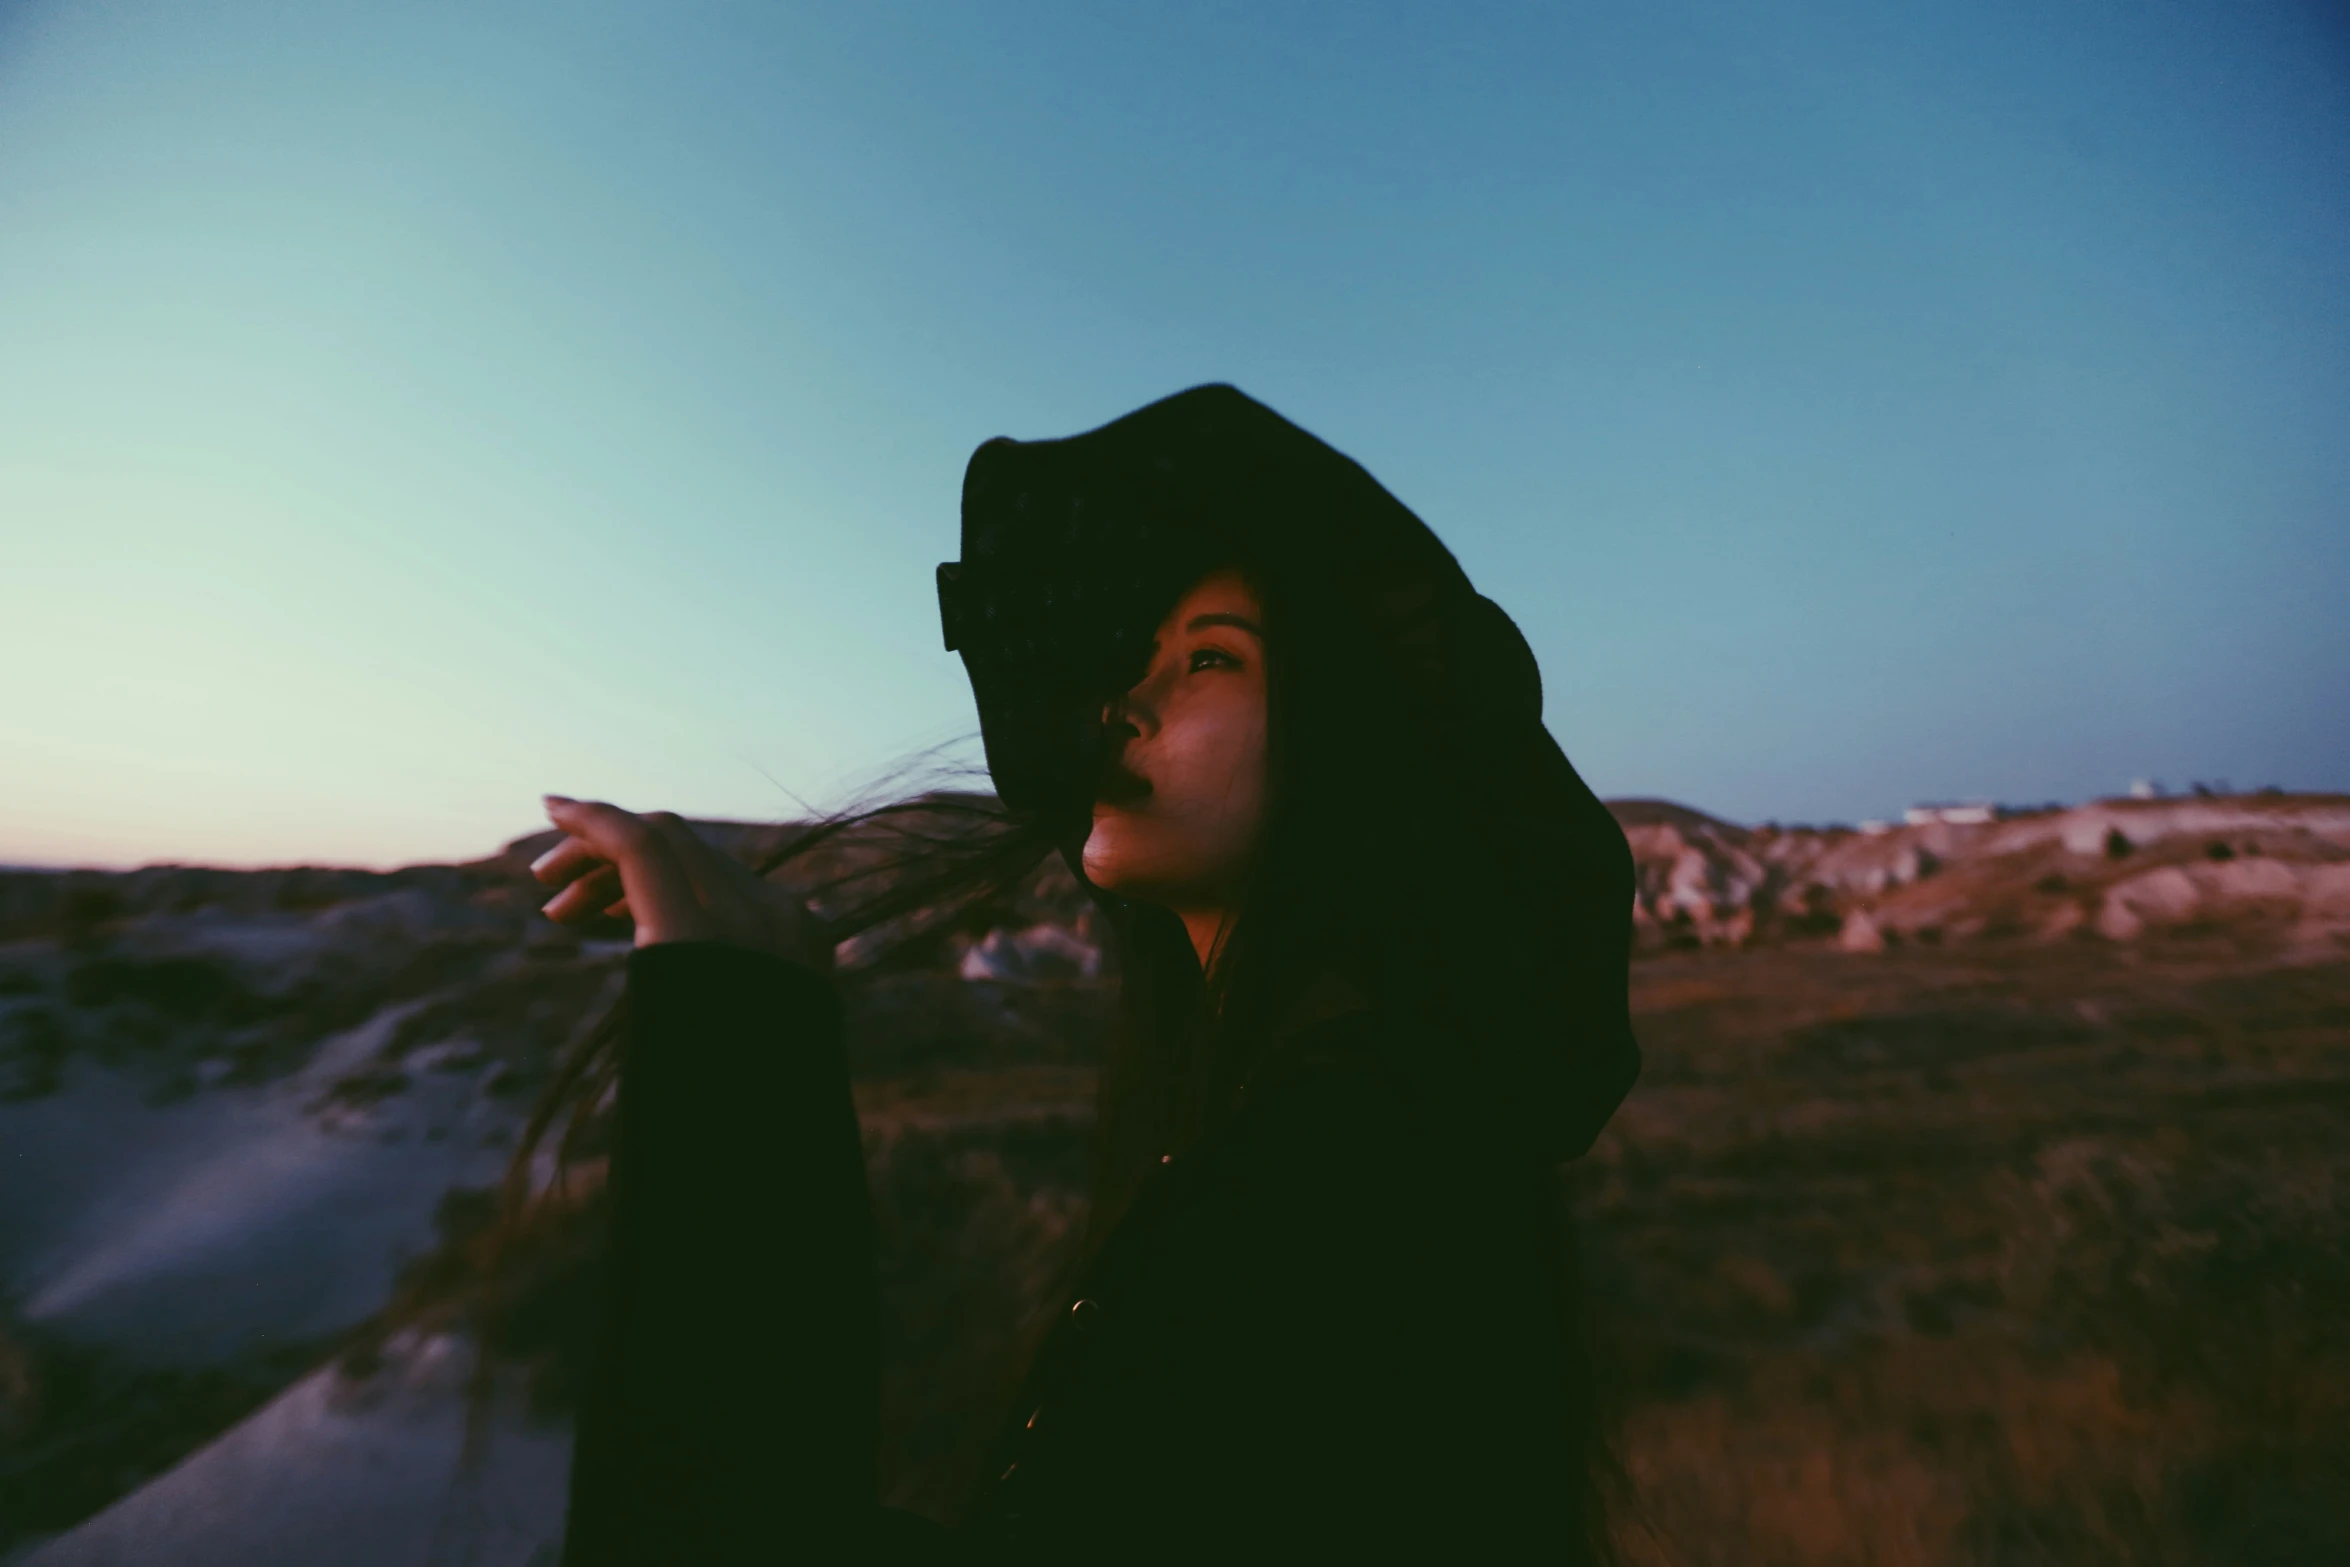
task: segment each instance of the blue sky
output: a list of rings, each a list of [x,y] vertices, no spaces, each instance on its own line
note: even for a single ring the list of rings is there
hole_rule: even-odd
[[[954,554],[961,465],[985,437],[1071,434],[1190,383],[1229,379],[1359,458],[1434,526],[1540,655],[1550,727],[1603,794],[1662,794],[1741,820],[1853,820],[1929,798],[2084,799],[2146,777],[2350,790],[2350,29],[2331,6],[2099,1],[1967,5],[626,5],[16,4],[0,13],[0,862],[389,862],[474,855],[534,825],[541,791],[750,818],[826,803],[975,724],[959,663],[939,647],[930,568]]]

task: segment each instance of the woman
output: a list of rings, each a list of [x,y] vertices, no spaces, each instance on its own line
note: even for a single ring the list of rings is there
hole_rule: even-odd
[[[1203,386],[1066,441],[988,442],[965,477],[962,561],[939,568],[943,622],[972,679],[1004,830],[973,857],[998,878],[1057,848],[1107,917],[1122,966],[1126,1030],[1104,1073],[1095,1190],[1081,1270],[1007,1420],[999,1476],[959,1531],[875,1504],[876,1294],[862,1166],[829,970],[840,931],[670,818],[550,797],[564,841],[536,867],[563,922],[623,911],[635,921],[611,1174],[613,1250],[603,1346],[580,1413],[566,1562],[833,1560],[1198,1560],[1228,1553],[1590,1561],[1607,1555],[1590,1381],[1573,1328],[1579,1293],[1563,1238],[1555,1167],[1586,1149],[1638,1070],[1624,1002],[1632,880],[1625,840],[1541,725],[1539,674],[1521,637],[1424,525],[1353,462],[1230,387]]]

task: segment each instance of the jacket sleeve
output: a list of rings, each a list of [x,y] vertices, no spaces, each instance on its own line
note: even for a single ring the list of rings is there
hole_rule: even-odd
[[[860,1139],[844,1057],[839,1000],[828,977],[763,954],[710,942],[647,946],[631,954],[610,1180],[611,1228],[600,1334],[579,1411],[563,1562],[572,1567],[681,1561],[714,1564],[827,1558],[827,1536],[868,1528],[875,1505],[875,1438],[878,1404],[878,1305],[871,1225]]]

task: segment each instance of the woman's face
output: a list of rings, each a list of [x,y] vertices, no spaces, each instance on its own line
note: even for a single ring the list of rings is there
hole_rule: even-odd
[[[1264,817],[1266,789],[1266,686],[1260,601],[1242,573],[1226,570],[1207,574],[1182,597],[1158,628],[1147,673],[1131,690],[1104,710],[1114,750],[1082,856],[1086,876],[1100,887],[1189,914],[1228,908],[1255,847]]]

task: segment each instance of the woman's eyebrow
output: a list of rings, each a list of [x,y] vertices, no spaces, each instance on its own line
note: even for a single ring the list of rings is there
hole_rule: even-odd
[[[1186,631],[1197,631],[1209,626],[1228,625],[1248,631],[1262,640],[1264,632],[1256,623],[1240,615],[1224,613],[1210,613],[1196,616],[1187,623]]]

